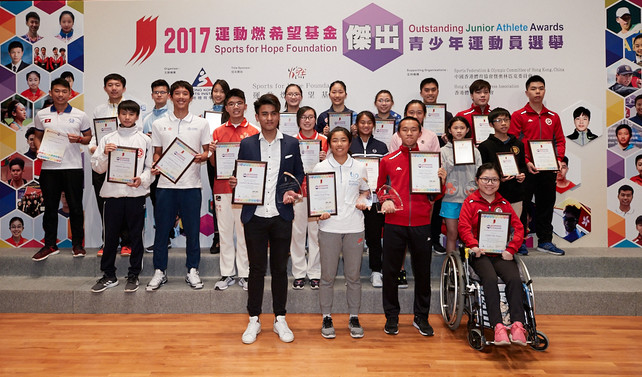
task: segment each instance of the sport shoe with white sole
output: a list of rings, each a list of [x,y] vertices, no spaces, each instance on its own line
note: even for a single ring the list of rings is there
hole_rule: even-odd
[[[159,287],[168,282],[167,277],[165,271],[159,269],[155,269],[153,277],[147,285],[146,288],[147,291],[153,291],[158,289]]]
[[[242,336],[242,342],[245,344],[251,344],[255,342],[258,335],[261,331],[261,324],[258,316],[251,316],[247,327],[245,331]]]
[[[373,271],[371,274],[370,280],[374,288],[382,288],[383,284],[382,279],[382,274],[381,272]]]
[[[214,289],[217,290],[225,290],[230,286],[235,284],[235,281],[233,277],[229,276],[222,276],[218,282],[216,283]]]
[[[114,287],[118,285],[118,281],[116,277],[112,277],[102,276],[104,277],[100,278],[94,286],[92,286],[91,291],[95,293],[103,292],[104,291],[109,288]]]
[[[247,291],[248,289],[248,282],[247,278],[239,278],[238,283],[238,285],[242,287],[244,291]]]
[[[127,277],[127,282],[125,288],[125,292],[129,293],[137,291],[139,287],[139,281],[138,276],[134,276],[132,275]]]
[[[191,287],[195,289],[202,289],[203,287],[203,283],[196,268],[190,268],[185,278],[186,283]]]
[[[335,330],[333,326],[333,322],[331,317],[329,316],[324,316],[323,319],[321,333],[324,338],[329,339],[333,339],[336,337]]]
[[[286,343],[292,342],[294,340],[294,336],[292,332],[289,328],[284,316],[277,316],[274,322],[273,327],[273,331],[279,335],[280,340]]]
[[[358,317],[352,315],[349,319],[349,326],[350,334],[352,338],[362,338],[364,335],[364,331],[361,325],[360,325]]]

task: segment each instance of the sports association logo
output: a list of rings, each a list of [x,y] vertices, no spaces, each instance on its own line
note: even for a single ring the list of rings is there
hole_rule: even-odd
[[[213,85],[212,81],[211,80],[208,76],[206,72],[202,67],[192,84],[193,87],[212,87]]]
[[[136,50],[130,59],[127,64],[131,63],[134,64],[138,63],[141,64],[150,57],[155,50],[157,41],[156,36],[157,21],[158,17],[152,18],[150,15],[148,18],[142,17],[136,23]]]

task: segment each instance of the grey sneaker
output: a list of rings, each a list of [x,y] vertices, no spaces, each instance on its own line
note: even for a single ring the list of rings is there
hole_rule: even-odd
[[[321,332],[323,337],[327,339],[332,339],[336,336],[334,327],[333,326],[333,322],[331,317],[327,316],[326,315],[323,319],[322,327]]]
[[[127,281],[125,288],[125,292],[131,293],[137,291],[139,287],[139,281],[138,276],[128,276]]]
[[[248,282],[247,278],[239,278],[238,283],[238,285],[242,287],[244,291],[247,291],[248,289]]]
[[[92,292],[97,293],[102,292],[109,288],[114,287],[118,285],[118,281],[116,277],[110,277],[104,276],[97,281],[97,282],[91,289]]]
[[[155,269],[153,277],[147,285],[146,288],[147,291],[153,291],[158,289],[159,287],[168,282],[167,277],[165,271],[159,269]]]
[[[233,277],[229,276],[222,276],[220,280],[216,283],[214,289],[217,290],[225,290],[230,286],[235,284],[235,281]]]
[[[352,316],[351,316],[349,320],[349,326],[350,334],[352,338],[362,338],[364,335],[364,331],[359,322],[359,321],[358,317]]]
[[[186,283],[191,287],[195,289],[201,289],[203,288],[203,284],[201,279],[200,278],[198,270],[195,268],[190,268],[185,278]]]

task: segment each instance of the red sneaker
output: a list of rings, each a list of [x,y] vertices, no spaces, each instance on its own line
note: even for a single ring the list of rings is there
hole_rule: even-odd
[[[84,257],[86,254],[86,253],[85,249],[81,246],[76,245],[78,246],[72,246],[72,253],[74,258],[80,257]]]
[[[526,332],[521,322],[514,322],[511,327],[510,330],[510,338],[511,342],[519,345],[526,346],[527,344],[526,336]]]
[[[103,248],[101,247],[97,253],[98,258],[99,257],[102,257],[103,255]]]
[[[37,261],[41,261],[47,258],[51,255],[55,255],[59,253],[59,249],[55,246],[43,246],[32,258],[32,260]]]
[[[131,254],[131,247],[127,246],[122,246],[120,252],[121,256],[130,256]]]
[[[509,345],[510,343],[506,328],[503,324],[499,323],[495,326],[495,331],[494,344],[497,346]]]

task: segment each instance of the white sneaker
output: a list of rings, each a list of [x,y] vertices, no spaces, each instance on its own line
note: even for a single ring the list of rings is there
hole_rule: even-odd
[[[158,289],[159,288],[168,281],[165,271],[159,269],[155,269],[154,274],[150,282],[147,284],[146,289],[148,291],[153,291]]]
[[[373,271],[371,274],[370,280],[374,288],[382,288],[383,284],[382,279],[382,273],[380,272]]]
[[[248,290],[248,282],[247,278],[239,278],[238,282],[239,286],[241,286],[245,292],[246,291]]]
[[[288,343],[294,341],[294,336],[292,332],[289,328],[285,319],[285,316],[277,316],[274,322],[273,331],[278,334],[281,341]]]
[[[251,344],[256,341],[257,336],[261,331],[261,324],[258,316],[251,316],[247,327],[245,331],[242,336],[242,342],[245,344]]]
[[[195,268],[190,268],[185,278],[186,283],[191,287],[195,289],[201,289],[203,288],[203,284],[200,278],[198,270]]]
[[[214,289],[217,290],[225,290],[230,286],[234,284],[235,282],[234,278],[230,276],[222,276],[220,280],[216,283]]]

